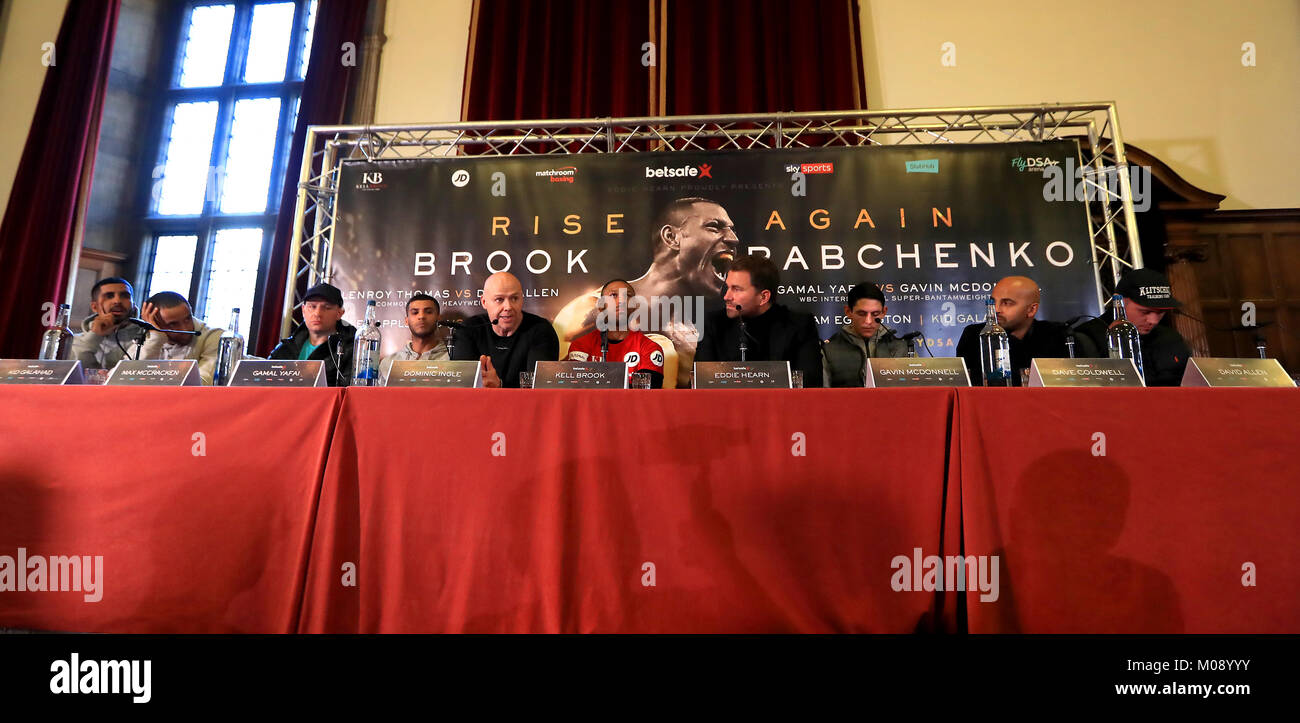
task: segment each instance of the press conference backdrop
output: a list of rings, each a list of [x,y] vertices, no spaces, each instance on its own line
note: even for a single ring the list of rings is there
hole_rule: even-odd
[[[962,326],[984,318],[984,301],[998,278],[1019,273],[1035,279],[1044,290],[1039,318],[1063,319],[1097,311],[1084,204],[1078,198],[1070,172],[1080,164],[1076,141],[1007,144],[445,158],[346,163],[341,170],[333,258],[334,281],[344,293],[349,318],[361,315],[366,299],[375,299],[385,331],[384,354],[395,350],[407,341],[401,327],[406,299],[419,290],[436,295],[446,317],[480,314],[479,291],[489,273],[508,269],[522,280],[526,310],[555,319],[563,337],[591,318],[592,295],[607,279],[623,278],[662,294],[702,297],[705,311],[720,308],[726,246],[693,238],[660,239],[657,218],[675,198],[702,197],[717,203],[734,225],[741,253],[769,253],[782,271],[781,303],[814,314],[824,339],[841,323],[847,289],[862,280],[880,284],[888,299],[890,327],[920,331],[935,356],[952,355]],[[1063,169],[1068,189],[1048,183],[1043,168]],[[696,318],[687,306],[678,314],[689,326]]]

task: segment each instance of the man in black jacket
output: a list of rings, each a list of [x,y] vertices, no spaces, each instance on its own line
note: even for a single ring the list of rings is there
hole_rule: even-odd
[[[292,336],[281,340],[268,357],[274,360],[323,360],[326,380],[329,386],[345,386],[351,377],[353,362],[353,346],[356,328],[342,320],[344,307],[340,289],[324,282],[307,290],[302,307],[303,323]]]
[[[490,275],[484,285],[481,304],[488,312],[466,320],[456,334],[451,359],[477,361],[483,365],[483,386],[490,387],[518,388],[520,372],[532,372],[537,361],[557,361],[559,356],[558,336],[548,320],[522,310],[523,290],[519,279],[506,271]]]
[[[1182,306],[1172,295],[1170,283],[1165,275],[1152,269],[1131,269],[1124,274],[1114,291],[1122,296],[1127,319],[1137,327],[1142,355],[1144,380],[1147,386],[1180,386],[1191,351],[1186,342],[1176,329],[1160,323],[1167,313]],[[1079,327],[1075,333],[1080,343],[1079,357],[1103,357],[1108,354],[1107,331],[1115,322],[1108,313]]]
[[[726,278],[725,309],[707,315],[694,361],[740,361],[740,327],[738,317],[744,317],[746,332],[746,361],[788,361],[792,371],[803,371],[804,387],[823,387],[821,345],[817,329],[810,315],[790,311],[787,307],[772,302],[779,284],[779,272],[771,260],[763,256],[747,255],[736,259],[731,265]]]

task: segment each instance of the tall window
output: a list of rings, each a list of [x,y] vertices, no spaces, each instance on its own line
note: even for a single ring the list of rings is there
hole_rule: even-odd
[[[163,120],[146,221],[149,231],[147,296],[166,289],[183,293],[193,302],[195,315],[217,326],[226,327],[232,307],[241,309],[241,334],[250,339],[255,306],[264,303],[259,290],[264,288],[265,257],[270,247],[312,38],[317,0],[228,0],[224,2],[192,2],[182,14],[175,60],[164,93]]]

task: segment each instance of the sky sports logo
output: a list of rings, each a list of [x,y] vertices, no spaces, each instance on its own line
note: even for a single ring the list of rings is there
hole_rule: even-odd
[[[709,164],[701,164],[697,166],[686,165],[671,167],[664,166],[652,168],[648,166],[644,168],[645,178],[707,178],[712,179],[711,172],[713,167]]]
[[[821,162],[819,163],[786,164],[786,173],[801,173],[804,175],[813,175],[834,174],[834,166],[833,162]]]

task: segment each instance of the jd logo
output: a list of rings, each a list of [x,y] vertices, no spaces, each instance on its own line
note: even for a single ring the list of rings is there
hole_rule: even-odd
[[[452,182],[455,187],[463,187],[467,185],[470,179],[470,173],[466,170],[461,169],[455,171],[452,175]]]

